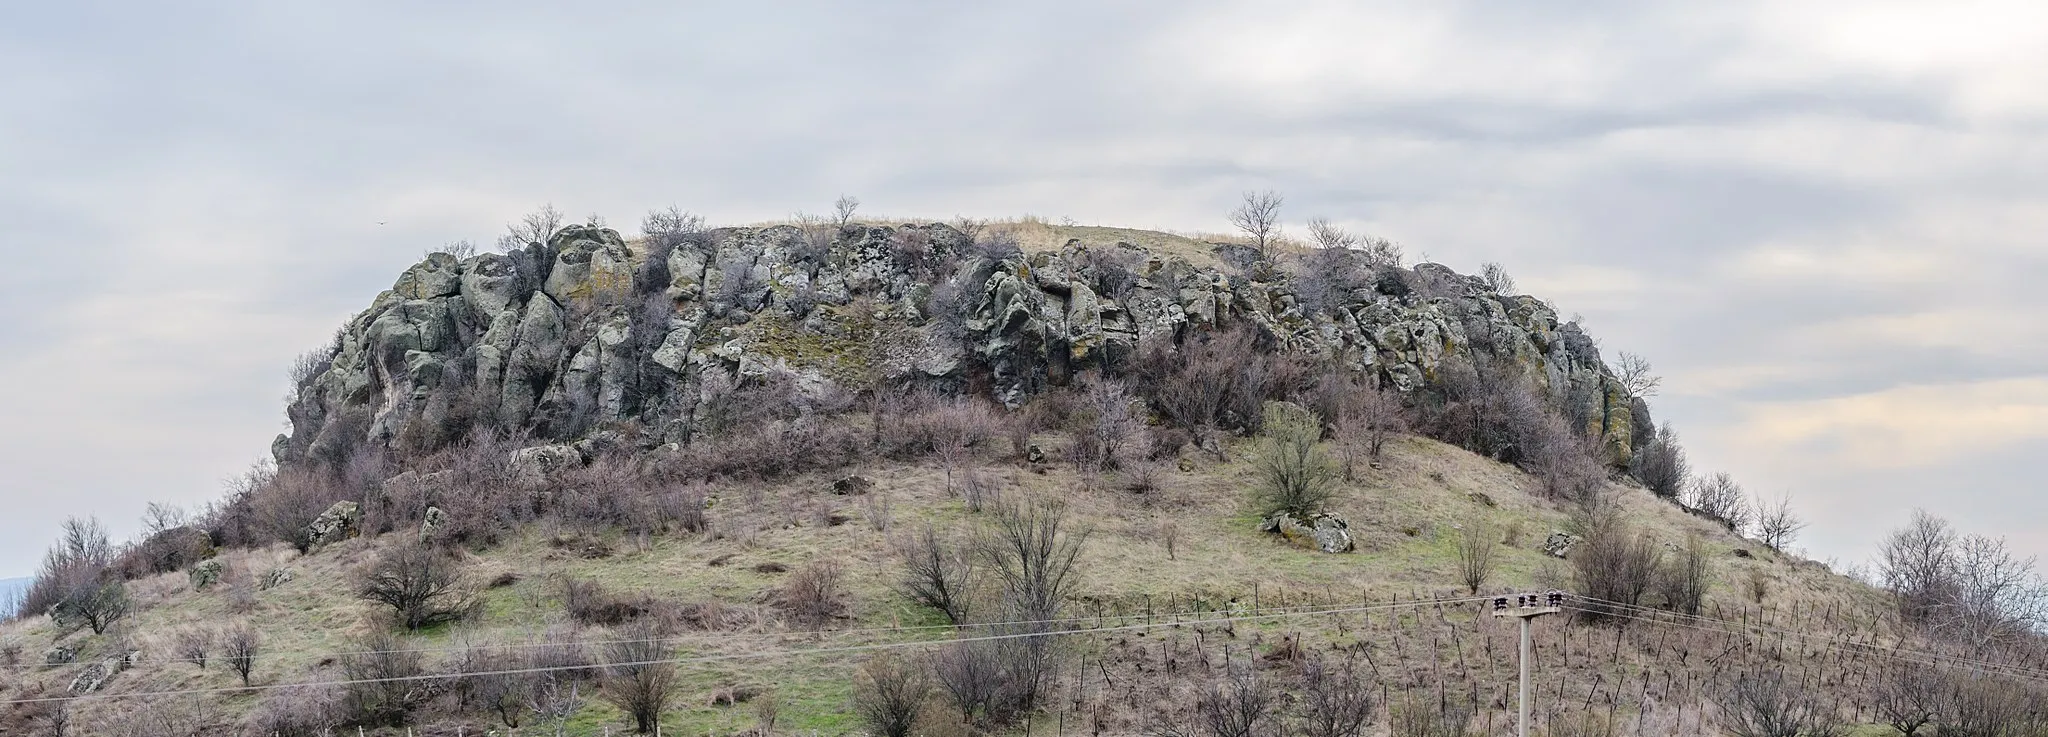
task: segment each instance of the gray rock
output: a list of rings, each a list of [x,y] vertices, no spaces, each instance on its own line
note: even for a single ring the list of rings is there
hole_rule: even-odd
[[[545,445],[518,449],[511,454],[510,463],[513,476],[521,485],[530,488],[542,488],[552,485],[564,471],[582,466],[587,460],[575,447],[568,445]]]
[[[310,548],[317,548],[325,545],[355,537],[360,532],[361,512],[360,505],[351,501],[339,501],[332,505],[320,515],[306,529],[306,535]]]
[[[44,662],[48,665],[58,665],[71,663],[76,659],[77,651],[69,646],[59,645],[46,650],[44,654]]]
[[[1279,513],[1262,520],[1259,527],[1260,531],[1276,534],[1294,545],[1327,553],[1341,553],[1354,551],[1356,545],[1348,532],[1348,521],[1341,516],[1327,513],[1316,514],[1306,523],[1287,513]]]
[[[224,565],[218,559],[210,559],[201,562],[193,567],[188,574],[192,588],[196,590],[204,590],[219,582],[224,572]]]
[[[87,666],[69,683],[68,692],[75,694],[86,694],[98,691],[111,677],[115,673],[118,666],[118,661],[110,660],[99,663],[94,663]]]
[[[1561,559],[1567,558],[1571,548],[1580,542],[1580,537],[1561,531],[1554,531],[1545,540],[1543,544],[1543,551],[1552,557]]]
[[[291,581],[295,575],[290,568],[274,568],[267,573],[259,584],[259,589],[266,590],[275,588]]]
[[[420,526],[419,537],[423,540],[431,539],[437,531],[445,525],[447,518],[446,513],[438,507],[431,506],[426,509]]]
[[[450,418],[447,379],[460,369],[464,403],[480,398],[499,426],[568,444],[597,427],[637,423],[652,444],[688,442],[707,370],[747,378],[788,371],[813,391],[828,382],[851,388],[880,380],[957,387],[985,380],[991,397],[1012,405],[1135,351],[1139,343],[1165,341],[1234,324],[1255,327],[1283,351],[1343,363],[1404,392],[1428,387],[1451,358],[1486,349],[1553,396],[1566,397],[1618,461],[1634,446],[1635,407],[1620,395],[1592,340],[1535,297],[1499,295],[1439,265],[1377,269],[1335,293],[1335,304],[1306,313],[1286,264],[1272,265],[1240,245],[1209,245],[1218,259],[1235,266],[1218,269],[1123,244],[1071,242],[1056,251],[980,256],[967,236],[945,225],[847,226],[822,254],[793,226],[715,229],[668,252],[668,284],[636,289],[633,279],[648,254],[607,228],[576,225],[564,228],[548,243],[460,261],[438,253],[413,266],[344,327],[327,369],[303,382],[287,411],[293,429],[272,446],[280,462],[337,454],[360,442],[395,446],[409,427],[438,428]],[[945,282],[936,281],[933,263],[958,259]]]

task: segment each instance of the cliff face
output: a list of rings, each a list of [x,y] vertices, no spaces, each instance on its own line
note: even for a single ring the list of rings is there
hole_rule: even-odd
[[[782,373],[810,392],[908,381],[986,393],[1011,405],[1090,368],[1115,365],[1144,344],[1242,324],[1261,330],[1275,349],[1337,362],[1403,391],[1427,391],[1456,357],[1511,366],[1575,411],[1622,458],[1631,444],[1631,411],[1589,338],[1536,297],[1505,295],[1439,265],[1375,266],[1350,251],[1311,254],[1275,265],[1259,261],[1242,246],[1207,246],[1229,268],[1205,267],[1125,243],[1068,241],[1061,250],[1027,253],[938,224],[808,230],[790,226],[721,229],[628,243],[611,229],[571,225],[544,244],[461,259],[438,252],[410,268],[344,327],[323,359],[305,368],[288,414],[293,429],[272,446],[280,463],[333,457],[360,443],[431,445],[476,424],[564,439],[623,422],[636,424],[645,443],[687,442],[705,388]]]

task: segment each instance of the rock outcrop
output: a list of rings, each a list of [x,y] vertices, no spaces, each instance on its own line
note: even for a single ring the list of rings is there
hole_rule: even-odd
[[[980,388],[1013,405],[1084,370],[1132,356],[1142,344],[1238,325],[1255,327],[1278,350],[1333,360],[1406,392],[1428,387],[1452,357],[1482,355],[1508,362],[1555,396],[1570,397],[1621,458],[1630,446],[1632,409],[1588,338],[1537,297],[1497,294],[1482,281],[1427,262],[1410,269],[1366,264],[1362,254],[1335,251],[1315,269],[1277,268],[1231,246],[1214,246],[1219,261],[1239,267],[1211,268],[1123,243],[1068,242],[1061,250],[1026,253],[982,243],[944,224],[889,227],[850,225],[822,235],[791,226],[718,229],[677,238],[629,242],[607,227],[569,226],[544,244],[461,259],[437,252],[411,268],[340,331],[335,344],[305,370],[288,413],[292,429],[272,445],[279,462],[338,459],[363,443],[429,447],[476,423],[570,443],[602,427],[631,423],[643,446],[689,442],[707,386],[784,373],[806,392],[895,380]],[[1314,281],[1333,263],[1361,278],[1335,286]],[[524,459],[540,475],[565,457]]]

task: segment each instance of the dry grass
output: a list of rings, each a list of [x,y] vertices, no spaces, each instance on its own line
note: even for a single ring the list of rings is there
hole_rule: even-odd
[[[1193,454],[1194,471],[1161,470],[1157,490],[1134,495],[1113,477],[1086,477],[1059,466],[1042,473],[1000,464],[986,470],[1009,498],[1056,498],[1097,529],[1082,559],[1079,613],[1160,611],[1258,598],[1263,606],[1461,595],[1455,552],[1457,524],[1478,518],[1498,529],[1520,526],[1518,545],[1501,548],[1489,591],[1549,587],[1560,573],[1539,548],[1546,534],[1565,525],[1566,509],[1532,494],[1535,482],[1514,469],[1427,439],[1403,436],[1389,443],[1384,462],[1341,484],[1332,508],[1349,518],[1360,552],[1332,556],[1292,547],[1257,532],[1246,492],[1252,472],[1248,462],[1218,463]],[[908,603],[891,589],[898,566],[888,533],[864,523],[830,524],[832,516],[860,519],[860,498],[829,493],[832,475],[712,488],[711,530],[704,534],[605,539],[609,557],[589,558],[552,542],[566,532],[537,525],[470,559],[467,572],[480,583],[516,571],[517,582],[484,591],[485,611],[475,623],[432,629],[412,639],[434,667],[471,641],[528,642],[565,620],[558,594],[562,577],[596,580],[612,592],[681,604],[725,602],[731,614],[722,632],[683,631],[678,642],[690,654],[745,654],[827,642],[936,637],[941,630],[853,635],[844,630],[943,624],[943,618]],[[289,584],[254,593],[253,607],[239,615],[226,586],[200,593],[187,590],[183,573],[165,574],[135,582],[140,611],[128,623],[150,662],[175,657],[151,641],[185,624],[248,621],[266,636],[254,677],[258,685],[305,677],[352,640],[389,624],[383,612],[351,595],[345,583],[385,542],[354,539],[302,557],[285,548],[227,553],[227,562],[255,581],[276,566],[295,572]],[[739,686],[778,685],[782,729],[841,733],[855,728],[849,710],[855,660],[827,656],[725,661],[713,667],[684,669],[678,706],[663,722],[678,733],[736,732],[753,723],[751,708],[710,705],[713,694]],[[1778,608],[1863,607],[1879,601],[1879,595],[1807,563],[1729,537],[1723,529],[1631,488],[1620,495],[1629,515],[1660,541],[1682,542],[1688,532],[1702,535],[1716,555],[1708,612],[1742,606],[1744,579],[1754,570],[1766,577]],[[880,464],[862,471],[891,499],[897,531],[979,524],[960,499],[948,496],[938,467]],[[844,566],[848,617],[818,633],[800,632],[760,612],[792,573],[773,573],[775,562],[792,572],[824,558]],[[110,681],[112,692],[236,686],[231,669],[149,662]],[[45,619],[0,627],[0,638],[22,641],[28,663],[58,639]],[[81,664],[111,656],[114,637],[74,633],[61,640],[82,648]],[[13,689],[37,681],[60,688],[81,665],[28,669]],[[1334,622],[1300,622],[1310,640],[1342,639]],[[615,710],[593,704],[572,725],[621,718]],[[236,695],[222,702],[230,717],[247,712],[258,697]],[[1175,555],[1170,558],[1158,532],[1168,519],[1178,528]],[[1277,638],[1271,627],[1233,630],[1234,637]],[[1757,557],[1745,559],[1728,553],[1739,545]],[[1111,642],[1097,642],[1088,648],[1111,653]],[[1374,635],[1389,647],[1391,631]]]

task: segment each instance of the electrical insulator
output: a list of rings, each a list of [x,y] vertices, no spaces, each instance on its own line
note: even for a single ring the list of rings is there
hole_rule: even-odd
[[[1493,607],[1495,611],[1504,611],[1507,607],[1507,598],[1503,596],[1501,597],[1493,598]]]

